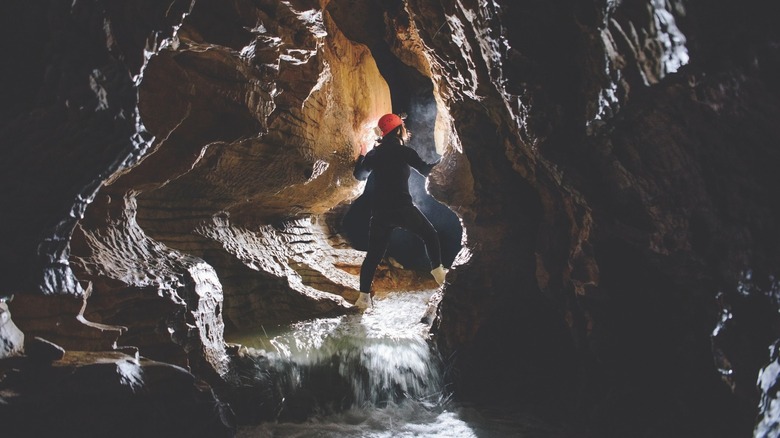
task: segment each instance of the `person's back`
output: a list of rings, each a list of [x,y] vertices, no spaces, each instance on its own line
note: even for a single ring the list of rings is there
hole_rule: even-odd
[[[382,209],[387,210],[413,205],[408,182],[410,174],[410,167],[417,169],[423,176],[427,176],[434,165],[424,162],[414,150],[402,144],[400,139],[396,137],[385,137],[379,145],[366,154],[355,170],[355,176],[359,179],[365,179],[370,173],[373,180],[372,210]]]

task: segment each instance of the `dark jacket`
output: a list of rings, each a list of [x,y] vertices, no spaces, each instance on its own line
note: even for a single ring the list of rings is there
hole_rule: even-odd
[[[422,176],[427,176],[436,163],[427,163],[421,159],[415,150],[403,145],[399,138],[391,136],[383,139],[380,144],[363,156],[358,157],[353,173],[358,180],[366,180],[371,174],[373,181],[372,210],[386,210],[413,205],[408,183],[411,168],[416,169]]]

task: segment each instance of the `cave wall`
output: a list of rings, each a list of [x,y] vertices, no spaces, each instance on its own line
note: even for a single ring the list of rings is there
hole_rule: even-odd
[[[360,143],[371,140],[373,121],[391,108],[388,89],[366,47],[346,40],[316,1],[297,4],[204,2],[171,3],[164,10],[147,4],[77,3],[70,10],[54,2],[48,14],[62,16],[64,30],[87,40],[90,32],[101,31],[106,49],[96,39],[95,58],[115,65],[103,66],[123,79],[121,93],[92,84],[95,112],[125,123],[115,135],[125,142],[116,161],[92,177],[77,206],[65,216],[32,214],[37,220],[50,219],[59,234],[56,251],[39,246],[37,261],[13,256],[15,250],[31,251],[36,239],[22,233],[18,247],[8,246],[6,268],[13,273],[16,263],[28,264],[8,284],[6,293],[19,292],[17,319],[30,333],[47,335],[68,348],[107,348],[121,335],[120,345],[131,344],[150,357],[183,363],[205,357],[209,365],[224,373],[225,354],[222,325],[235,329],[345,312],[357,293],[354,279],[333,265],[359,263],[354,252],[329,250],[327,234],[310,221],[297,221],[299,217],[321,214],[357,194],[358,185],[350,174]],[[94,137],[77,145],[78,154],[87,155],[106,140],[91,133],[94,115],[84,109],[86,121],[75,120],[71,129]],[[83,319],[112,328],[113,335],[85,328],[72,317],[81,312]],[[8,125],[22,136],[31,129],[23,115]],[[68,170],[56,159],[40,163],[40,172]],[[58,296],[42,305],[38,297],[22,293],[37,290]],[[54,113],[75,104],[63,97],[51,106]],[[72,177],[85,178],[87,161]],[[18,147],[13,153],[41,154]],[[72,80],[80,85],[85,78],[74,73]],[[177,354],[176,343],[190,358]],[[70,150],[75,163],[84,159]],[[143,16],[140,27],[129,22]],[[48,264],[40,257],[60,259]],[[118,100],[127,108],[113,108]]]
[[[397,33],[418,38],[399,38],[398,52],[413,52],[419,44],[435,53],[431,69],[452,116],[456,140],[450,145],[464,156],[444,156],[449,176],[433,175],[431,190],[461,214],[471,244],[471,260],[457,269],[440,308],[439,346],[457,364],[456,393],[488,401],[514,401],[518,392],[551,411],[575,411],[598,432],[621,437],[643,427],[671,434],[687,428],[718,436],[750,435],[758,399],[754,378],[768,359],[767,348],[777,336],[773,275],[778,263],[776,214],[771,202],[778,186],[772,163],[777,163],[777,95],[769,78],[776,70],[775,31],[758,26],[772,7],[738,10],[728,4],[706,5],[695,2],[630,2],[571,6],[568,2],[502,4],[467,2],[445,5],[409,2],[408,15],[395,17]]]
[[[134,219],[151,240],[198,258],[213,267],[226,294],[224,312],[220,316],[232,329],[245,329],[271,323],[342,312],[349,306],[340,295],[356,293],[354,284],[333,271],[333,261],[317,250],[322,234],[294,218],[319,214],[355,194],[356,184],[350,173],[357,145],[370,130],[366,123],[389,109],[389,94],[366,48],[346,40],[325,13],[310,10],[312,5],[200,2],[194,5],[170,40],[163,41],[146,64],[139,82],[139,113],[149,131],[156,136],[153,149],[136,168],[108,182],[102,193],[136,203]],[[94,227],[78,229],[86,236],[102,233],[102,223]],[[93,210],[96,218],[104,214],[100,209]],[[222,21],[212,20],[214,16],[230,17]]]
[[[430,80],[436,105],[435,150],[444,157],[429,179],[428,190],[457,214],[464,228],[463,247],[451,270],[435,326],[437,345],[450,362],[457,397],[494,403],[532,403],[542,411],[582,422],[598,436],[625,436],[642,429],[669,435],[745,436],[751,433],[760,397],[770,406],[772,397],[755,389],[756,373],[769,363],[767,348],[777,337],[778,216],[771,203],[778,195],[778,35],[771,22],[777,7],[760,3],[685,1],[395,1],[173,1],[160,3],[97,1],[27,3],[15,0],[3,5],[3,41],[19,65],[2,70],[7,103],[2,109],[2,295],[18,294],[9,307],[24,332],[47,336],[70,349],[109,349],[113,342],[139,347],[145,356],[225,372],[224,329],[349,311],[355,280],[334,267],[359,263],[359,253],[334,247],[333,221],[317,218],[355,197],[360,188],[349,173],[361,141],[369,141],[372,121],[392,107],[390,92],[373,56],[380,48]],[[92,326],[74,320],[79,311]],[[10,44],[22,35],[28,45]],[[771,368],[761,378],[773,382]]]

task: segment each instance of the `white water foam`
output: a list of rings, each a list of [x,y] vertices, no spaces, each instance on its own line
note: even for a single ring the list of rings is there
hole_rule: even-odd
[[[420,322],[430,299],[435,291],[425,291],[392,293],[381,299],[376,299],[374,309],[364,314],[309,320],[282,327],[270,328],[235,341],[251,348],[282,376],[290,394],[307,385],[322,383],[313,381],[311,369],[315,367],[329,367],[349,389],[352,401],[346,409],[320,409],[301,422],[277,421],[240,427],[236,436],[246,438],[265,437],[284,438],[386,438],[409,437],[447,438],[506,437],[563,437],[555,429],[512,411],[499,418],[485,417],[479,408],[457,406],[449,400],[439,359],[427,341],[428,327]]]

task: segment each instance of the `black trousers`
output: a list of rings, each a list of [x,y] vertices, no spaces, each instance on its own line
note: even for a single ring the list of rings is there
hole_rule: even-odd
[[[367,254],[361,267],[360,276],[360,292],[370,292],[376,268],[385,254],[391,233],[396,228],[403,228],[415,234],[423,240],[433,268],[441,266],[441,251],[437,232],[430,222],[416,206],[407,206],[396,209],[390,210],[375,210],[372,214],[369,231],[369,244]]]

